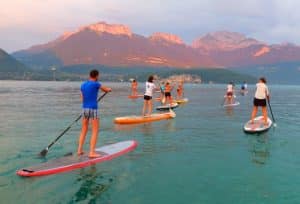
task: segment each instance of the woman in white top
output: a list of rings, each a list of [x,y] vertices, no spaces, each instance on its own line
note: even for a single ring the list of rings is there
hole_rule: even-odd
[[[254,106],[253,107],[251,118],[252,123],[254,123],[254,119],[256,116],[258,109],[258,107],[262,107],[262,112],[264,119],[264,123],[267,127],[268,124],[267,119],[268,119],[267,106],[267,101],[265,100],[269,100],[269,92],[268,88],[266,84],[267,83],[265,78],[263,77],[261,78],[260,78],[258,83],[256,85],[256,89],[255,96],[253,102]]]
[[[146,115],[146,112],[148,108],[148,113],[147,115],[151,115],[152,111],[152,99],[153,93],[156,88],[155,84],[153,82],[154,78],[151,74],[151,76],[149,76],[148,81],[146,83],[146,90],[144,96],[144,103],[142,113],[143,116],[147,116]]]

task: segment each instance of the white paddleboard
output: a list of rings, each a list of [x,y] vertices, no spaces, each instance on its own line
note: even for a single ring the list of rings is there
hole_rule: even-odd
[[[236,101],[234,103],[230,104],[224,104],[223,107],[231,107],[240,105],[240,102]]]
[[[250,119],[244,126],[244,131],[247,133],[258,133],[266,131],[271,127],[273,122],[272,121],[269,117],[268,120],[267,118],[268,124],[267,126],[264,125],[264,121],[263,116],[259,116],[254,119],[254,123],[252,124]]]

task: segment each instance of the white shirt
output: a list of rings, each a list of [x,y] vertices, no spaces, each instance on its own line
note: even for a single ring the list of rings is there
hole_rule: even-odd
[[[231,84],[230,83],[227,87],[227,92],[233,92],[233,85]]]
[[[266,99],[267,95],[269,95],[269,91],[267,85],[261,82],[260,82],[256,84],[256,86],[257,90],[256,88],[255,98],[260,99]]]
[[[156,88],[155,84],[150,82],[146,82],[146,88],[145,95],[150,96],[152,97],[154,89],[156,89]]]

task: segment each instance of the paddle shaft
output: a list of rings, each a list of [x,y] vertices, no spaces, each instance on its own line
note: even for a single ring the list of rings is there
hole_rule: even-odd
[[[272,109],[270,104],[270,100],[268,98],[267,100],[271,114],[274,124],[275,122],[276,124],[275,120]]]
[[[50,147],[56,143],[71,127],[82,118],[82,114],[80,114],[66,129],[62,132],[60,134],[57,138],[56,136],[56,139],[49,144],[42,152],[46,151],[44,150],[48,151]],[[97,102],[98,102],[109,92],[105,92],[103,95],[98,98]]]

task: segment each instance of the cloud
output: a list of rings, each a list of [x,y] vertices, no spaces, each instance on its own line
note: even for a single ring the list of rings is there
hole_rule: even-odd
[[[1,2],[1,8],[6,8],[0,10],[0,47],[10,51],[28,47],[34,44],[47,42],[57,37],[65,31],[71,31],[76,29],[81,26],[100,21],[106,21],[109,23],[117,23],[129,25],[134,32],[145,35],[149,35],[155,31],[170,32],[176,34],[183,38],[187,42],[191,42],[196,38],[208,32],[219,30],[226,30],[240,32],[252,37],[272,43],[279,43],[283,41],[288,41],[300,43],[299,35],[300,25],[300,13],[298,10],[300,2],[293,0],[242,0],[188,0],[184,1],[164,0],[140,1],[142,0],[112,0],[108,1],[104,0],[27,0],[11,0]]]

